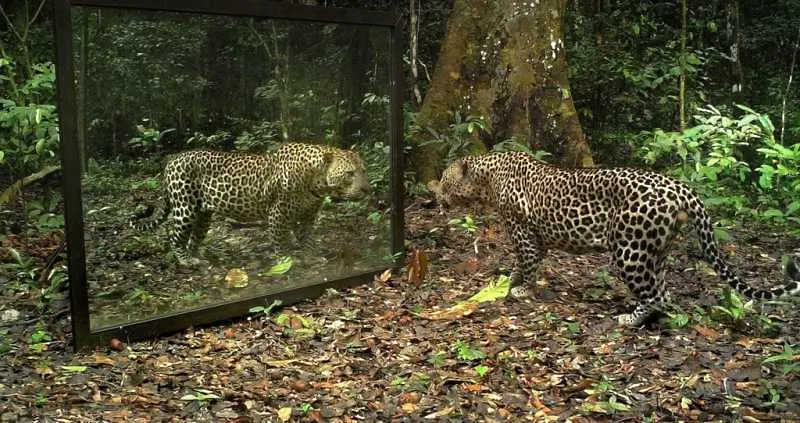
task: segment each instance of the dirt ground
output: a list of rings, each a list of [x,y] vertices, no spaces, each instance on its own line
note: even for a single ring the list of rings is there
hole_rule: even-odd
[[[796,300],[741,308],[743,316],[733,320],[731,307],[717,310],[722,283],[698,257],[693,234],[676,241],[667,277],[678,310],[642,328],[617,328],[614,317],[633,307],[624,287],[608,274],[607,257],[602,254],[576,256],[553,252],[541,267],[535,300],[485,302],[468,314],[433,320],[430,314],[474,295],[511,265],[510,245],[498,225],[480,220],[475,231],[448,221],[459,214],[442,215],[421,200],[409,205],[406,216],[408,245],[423,252],[429,265],[420,284],[409,283],[406,272],[379,279],[375,282],[275,311],[216,326],[192,329],[157,339],[76,354],[71,353],[68,313],[63,312],[64,300],[53,302],[51,313],[42,315],[32,304],[34,294],[17,293],[0,298],[0,310],[23,310],[23,318],[0,326],[0,422],[27,421],[95,422],[150,421],[235,422],[286,421],[342,422],[357,421],[800,421],[800,314]],[[761,229],[737,228],[723,246],[733,266],[750,282],[760,286],[781,281],[780,254],[798,253],[800,240]],[[37,330],[51,335],[42,340]]]

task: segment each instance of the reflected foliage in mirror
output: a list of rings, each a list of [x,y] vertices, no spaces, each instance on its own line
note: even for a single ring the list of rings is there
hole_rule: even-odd
[[[82,182],[91,329],[112,326],[378,270],[391,266],[389,107],[390,84],[389,29],[378,27],[111,9],[72,8],[73,54],[78,112],[78,136],[87,170]]]

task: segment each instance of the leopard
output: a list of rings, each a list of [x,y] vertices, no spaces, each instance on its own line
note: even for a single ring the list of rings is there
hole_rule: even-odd
[[[326,145],[296,142],[281,144],[276,150],[263,153],[216,151],[205,149],[188,150],[168,157],[162,174],[160,203],[164,205],[157,215],[155,206],[140,207],[128,222],[137,231],[151,230],[167,221],[171,217],[167,230],[167,238],[181,265],[198,265],[197,251],[210,228],[212,217],[217,216],[241,222],[258,222],[265,228],[264,243],[268,250],[304,242],[311,230],[326,197],[336,200],[356,200],[368,197],[372,191],[363,161],[357,152]]]
[[[635,310],[616,317],[620,326],[640,326],[657,310],[663,311],[670,302],[670,294],[665,286],[665,261],[670,246],[684,225],[689,224],[695,229],[703,259],[712,265],[718,276],[732,288],[750,300],[769,300],[797,294],[800,290],[800,271],[795,258],[790,258],[783,269],[788,281],[766,289],[755,289],[737,275],[721,254],[710,215],[697,193],[686,184],[657,172],[631,167],[563,167],[540,161],[527,152],[514,151],[467,156],[457,159],[445,169],[439,181],[433,180],[427,185],[442,210],[467,207],[495,211],[511,241],[514,260],[511,275],[509,299],[531,297],[526,287],[534,281],[538,267],[550,249],[576,254],[599,251],[611,254],[611,266],[619,280],[623,281],[635,299]]]

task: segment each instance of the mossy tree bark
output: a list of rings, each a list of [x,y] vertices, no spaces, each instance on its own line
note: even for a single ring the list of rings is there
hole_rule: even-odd
[[[572,166],[593,166],[593,161],[570,94],[568,75],[569,70],[563,43],[563,18],[567,0],[536,0],[529,2],[506,0],[455,0],[446,35],[430,86],[417,117],[417,125],[440,130],[448,126],[452,118],[448,112],[459,110],[465,115],[482,115],[489,125],[488,130],[477,135],[469,150],[480,151],[511,137],[534,148],[550,151],[559,163]],[[422,146],[427,134],[423,132],[412,137],[411,142],[414,147],[411,161],[420,182],[436,179],[444,152],[434,144]]]

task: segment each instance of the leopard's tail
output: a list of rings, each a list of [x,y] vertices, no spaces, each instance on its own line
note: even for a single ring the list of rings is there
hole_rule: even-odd
[[[148,231],[153,229],[166,221],[171,209],[168,200],[167,200],[165,205],[159,216],[153,217],[155,213],[155,207],[152,205],[147,205],[145,210],[137,212],[131,218],[129,221],[130,226],[139,231]]]
[[[696,196],[692,195],[686,211],[687,211],[694,222],[694,226],[699,238],[702,253],[706,261],[712,265],[719,277],[729,284],[729,286],[749,299],[760,300],[770,300],[800,293],[800,268],[795,260],[790,259],[785,268],[785,272],[789,280],[781,286],[775,286],[768,289],[753,288],[733,272],[722,255],[714,235],[712,222],[708,213],[702,203]]]

